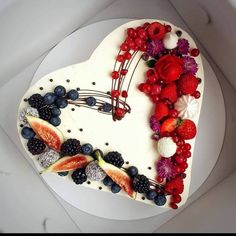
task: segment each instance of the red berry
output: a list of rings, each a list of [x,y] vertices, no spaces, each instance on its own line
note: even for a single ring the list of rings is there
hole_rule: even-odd
[[[172,195],[171,201],[174,203],[180,203],[182,199],[180,195]]]
[[[120,75],[125,75],[129,72],[128,71],[127,69],[122,69],[120,73],[122,74]]]
[[[161,134],[166,132],[171,133],[175,129],[177,124],[177,120],[174,118],[168,118],[166,119],[165,119],[163,123],[162,122],[160,130]]]
[[[153,85],[151,87],[151,95],[159,95],[161,91],[161,87],[157,84]]]
[[[151,23],[147,22],[143,24],[143,28],[146,29],[150,24]]]
[[[146,83],[143,85],[143,92],[147,94],[149,94],[151,91],[151,85]]]
[[[172,28],[170,25],[165,25],[165,31],[167,32],[171,32]]]
[[[142,83],[138,85],[138,89],[142,92],[144,92],[144,84],[146,83]]]
[[[147,45],[146,44],[142,44],[140,48],[141,51],[145,52],[147,49]]]
[[[135,40],[135,44],[139,47],[140,47],[146,42],[144,40],[139,37],[138,36]]]
[[[180,168],[185,169],[186,169],[188,168],[188,164],[185,162],[184,162],[180,164]]]
[[[134,44],[134,47],[132,48],[134,51],[138,51],[139,49],[139,47],[138,46]]]
[[[124,60],[125,60],[123,55],[118,55],[117,57],[117,61],[120,62],[124,62]]]
[[[177,92],[177,96],[180,97],[183,95],[182,91],[178,89]]]
[[[168,107],[165,103],[161,102],[157,102],[156,104],[155,111],[155,117],[159,120],[160,120],[168,115],[169,112],[169,108]]]
[[[179,147],[177,147],[176,152],[176,154],[180,155],[182,153],[182,149]]]
[[[185,140],[191,139],[195,137],[197,132],[196,126],[194,122],[192,120],[186,119],[184,120],[183,120],[182,124],[177,127],[176,131],[180,138],[184,139]]]
[[[169,111],[169,116],[174,118],[178,117],[178,111],[175,109],[173,109]]]
[[[197,99],[200,98],[201,94],[199,91],[195,91],[192,95],[193,96]]]
[[[177,146],[179,146],[179,147],[183,145],[184,143],[185,142],[181,139],[179,139],[178,143],[177,141]]]
[[[186,151],[185,150],[184,155],[186,158],[190,158],[191,156],[191,152],[190,151]]]
[[[148,34],[150,38],[154,40],[157,39],[161,39],[163,38],[165,33],[165,29],[164,25],[158,22],[154,22],[150,24],[147,29],[148,30]]]
[[[119,90],[112,90],[111,95],[113,97],[119,97],[120,95],[120,94]]]
[[[178,173],[182,173],[182,170],[179,165],[176,165],[175,167],[175,171]]]
[[[129,37],[134,39],[135,38],[137,37],[137,31],[136,30],[132,28],[128,28],[127,32]]]
[[[178,209],[178,205],[174,203],[170,203],[170,207],[173,209]]]
[[[172,138],[175,143],[177,143],[179,139],[177,138],[179,137],[176,136],[172,137]]]
[[[135,45],[135,42],[133,40],[129,42],[128,43],[129,48],[134,49]]]
[[[119,77],[119,75],[118,71],[113,71],[111,74],[112,79],[118,79]]]
[[[177,98],[177,87],[175,83],[171,83],[169,84],[164,87],[163,87],[161,92],[160,97],[162,100],[167,99],[169,102],[170,100],[170,103],[176,102]]]
[[[157,95],[153,95],[152,97],[151,95],[151,100],[155,103],[157,103],[159,100],[159,96]]]
[[[155,75],[154,72],[154,70],[152,69],[148,69],[146,73],[146,75],[149,79],[149,77]]]
[[[162,177],[158,176],[157,175],[156,180],[157,182],[162,183],[164,179]]]
[[[143,39],[145,39],[143,40],[147,39],[147,32],[142,28],[143,29],[139,29],[138,32],[138,36]]]
[[[189,151],[191,149],[191,145],[189,143],[185,143],[184,146],[184,150]]]
[[[128,95],[127,91],[122,91],[121,96],[125,98],[129,97],[128,96]]]
[[[126,60],[130,60],[132,56],[131,53],[127,52],[124,54],[124,59]]]
[[[186,74],[182,75],[178,81],[178,86],[179,90],[183,93],[182,94],[188,95],[186,94],[193,94],[196,90],[198,86],[198,81],[196,77],[194,75],[190,74]]]
[[[121,43],[120,49],[123,51],[127,51],[129,48],[127,43],[123,43],[122,45]]]
[[[121,118],[123,118],[125,114],[125,110],[121,108],[117,108],[115,112],[116,117]]]
[[[190,56],[197,57],[198,56],[200,52],[199,49],[195,48],[193,49],[192,49],[190,53],[192,55]]]
[[[153,84],[154,83],[158,80],[157,79],[155,75],[151,75],[153,76],[149,76],[147,80],[147,83]],[[158,86],[159,86],[159,85],[158,84]]]
[[[176,155],[175,158],[176,163],[180,164],[184,162],[185,162],[185,158],[181,155]]]

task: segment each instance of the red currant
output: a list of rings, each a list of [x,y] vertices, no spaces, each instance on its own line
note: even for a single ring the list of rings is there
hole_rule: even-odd
[[[147,45],[145,43],[141,45],[140,50],[144,52],[147,51]]]
[[[157,182],[162,183],[164,179],[162,177],[158,176],[157,175],[156,180]]]
[[[120,95],[120,94],[119,90],[112,90],[111,95],[113,97],[119,97]]]
[[[171,32],[172,28],[170,25],[165,25],[165,31],[167,32]]]
[[[174,203],[170,203],[170,207],[173,209],[178,209],[178,205]]]
[[[169,111],[169,116],[174,118],[178,117],[178,111],[175,109],[173,109]]]
[[[181,155],[176,155],[175,158],[176,163],[180,164],[184,162],[185,160],[185,158]]]
[[[182,153],[182,149],[179,147],[177,147],[176,154],[180,155]]]
[[[118,79],[119,77],[119,75],[118,71],[113,71],[111,74],[112,79]]]
[[[189,151],[191,149],[191,145],[189,143],[185,143],[184,146],[184,150]]]
[[[173,136],[172,138],[175,143],[177,143],[179,139],[177,136]]]
[[[127,51],[129,48],[127,43],[123,43],[122,45],[121,43],[120,49],[123,51]]]
[[[159,95],[161,91],[161,87],[157,84],[153,85],[151,87],[151,95]]]
[[[123,90],[125,91],[122,91],[121,96],[125,98],[129,97],[128,96],[128,95],[127,91]]]
[[[120,75],[125,75],[129,72],[128,71],[127,69],[122,69],[120,73],[122,74]]]
[[[137,51],[139,50],[139,47],[138,46],[134,44],[134,47],[130,49],[134,49],[132,50]]]
[[[200,98],[201,94],[199,91],[195,91],[192,95],[193,96],[197,99]]]
[[[198,56],[200,52],[199,49],[195,48],[193,49],[192,49],[190,53],[192,55],[190,56],[197,57]]]
[[[186,170],[188,167],[188,166],[187,162],[184,162],[180,164],[180,168],[181,168]]]
[[[139,47],[140,47],[145,43],[144,40],[139,37],[138,36],[135,40],[135,44]]]
[[[150,85],[146,83],[143,85],[143,92],[147,94],[149,94],[151,91],[151,85]]]
[[[142,92],[144,92],[144,84],[146,83],[142,83],[138,85],[138,89]]]
[[[143,28],[145,29],[151,24],[147,22],[143,24]]]
[[[179,139],[178,143],[177,141],[177,146],[179,146],[179,147],[183,145],[184,143],[185,142],[181,139]]]
[[[171,199],[172,202],[175,203],[180,203],[182,199],[180,195],[173,195]]]
[[[151,95],[151,100],[155,103],[159,101],[159,96],[155,95],[153,95],[152,97]]]
[[[121,108],[117,108],[115,112],[116,116],[119,118],[120,118],[124,117],[125,113],[125,110]]]
[[[150,76],[149,76],[147,80],[148,83],[152,84],[156,82],[157,80],[156,76],[154,75]],[[158,86],[159,86],[159,85],[158,84]]]
[[[176,165],[175,168],[175,170],[177,173],[181,173],[182,171],[182,170],[179,165]]]
[[[135,45],[136,46],[134,41],[130,41],[128,44],[129,48],[134,49]]]
[[[137,37],[137,31],[136,30],[132,28],[128,28],[127,32],[129,37],[134,39],[135,38]]]
[[[147,39],[147,32],[142,28],[143,29],[139,29],[138,32],[138,36],[143,39]]]
[[[146,73],[146,75],[149,79],[149,77],[154,75],[154,70],[152,69],[148,69]]]
[[[123,55],[118,55],[117,57],[117,61],[120,62],[124,62],[125,59]]]
[[[132,56],[131,53],[127,52],[124,54],[124,59],[126,60],[130,60]]]

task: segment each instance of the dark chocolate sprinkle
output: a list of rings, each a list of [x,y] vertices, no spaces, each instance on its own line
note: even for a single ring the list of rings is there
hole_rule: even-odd
[[[43,90],[43,87],[38,88],[41,90]]]
[[[53,82],[53,79],[48,80],[51,82]]]
[[[99,190],[102,190],[102,188],[103,187],[99,186]]]
[[[89,181],[87,181],[87,184],[91,184],[91,182]]]
[[[82,132],[84,130],[81,128],[78,130]]]
[[[94,82],[92,82],[92,85],[96,85],[96,83]]]
[[[69,83],[71,81],[68,79],[65,81]]]

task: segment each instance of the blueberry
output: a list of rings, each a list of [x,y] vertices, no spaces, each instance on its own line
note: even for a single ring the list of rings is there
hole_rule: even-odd
[[[55,102],[55,104],[56,104],[58,108],[65,108],[68,104],[67,100],[66,100],[63,98],[57,98]]]
[[[82,150],[83,154],[88,155],[90,155],[93,151],[93,146],[91,144],[87,143],[83,145],[82,146]]]
[[[50,119],[50,123],[54,126],[59,126],[61,122],[61,119],[58,117],[53,117]]]
[[[66,92],[66,90],[63,86],[59,85],[60,86],[57,86],[54,90],[55,95],[61,97],[65,96]]]
[[[112,109],[112,105],[108,103],[104,103],[102,107],[102,110],[105,112],[110,112]]]
[[[67,94],[67,97],[72,100],[74,101],[74,100],[78,99],[79,95],[78,91],[73,89],[74,90],[70,90]]]
[[[120,186],[115,183],[113,183],[111,187],[111,191],[112,193],[116,193],[120,192],[121,188]]]
[[[57,117],[55,116],[60,116],[61,112],[59,108],[53,107],[51,111],[52,116]]]
[[[57,174],[60,176],[67,176],[69,172],[67,171],[63,171],[65,172],[58,172]]]
[[[131,177],[135,177],[138,173],[138,169],[134,166],[130,166],[132,167],[129,167],[127,171],[129,176]]]
[[[45,104],[50,105],[54,103],[57,97],[56,96],[54,93],[46,93],[44,96],[44,100]]]
[[[165,204],[167,200],[165,195],[163,194],[159,195],[157,195],[154,199],[155,204],[159,206],[161,206],[165,205]]]
[[[113,182],[114,183],[112,179],[108,176],[107,176],[103,179],[103,183],[104,185],[109,187],[112,186]]]
[[[21,132],[21,136],[22,134],[23,138],[28,139],[30,139],[34,137],[35,136],[35,132],[30,128],[28,127],[24,127]]]
[[[147,192],[146,196],[148,200],[155,200],[153,199],[157,196],[157,192],[153,190],[149,190],[151,191]]]
[[[90,106],[95,106],[96,104],[96,99],[93,97],[89,97],[85,99],[87,105]]]

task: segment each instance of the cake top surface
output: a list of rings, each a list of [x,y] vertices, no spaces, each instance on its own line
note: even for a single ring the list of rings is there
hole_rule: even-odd
[[[45,76],[29,89],[24,96],[19,107],[19,117],[18,122],[25,127],[18,128],[23,145],[40,171],[46,168],[45,175],[51,172],[64,172],[65,178],[78,184],[87,183],[85,186],[132,197],[141,202],[160,206],[176,208],[185,202],[187,198],[191,176],[192,157],[196,136],[196,129],[200,113],[204,84],[204,78],[202,64],[199,52],[193,40],[186,32],[170,23],[158,20],[139,20],[129,22],[117,28],[105,38],[87,61],[60,69]],[[103,156],[98,152],[91,152],[97,149],[102,150]],[[178,188],[178,192],[173,192],[173,188]],[[180,148],[186,151],[181,153]]]

